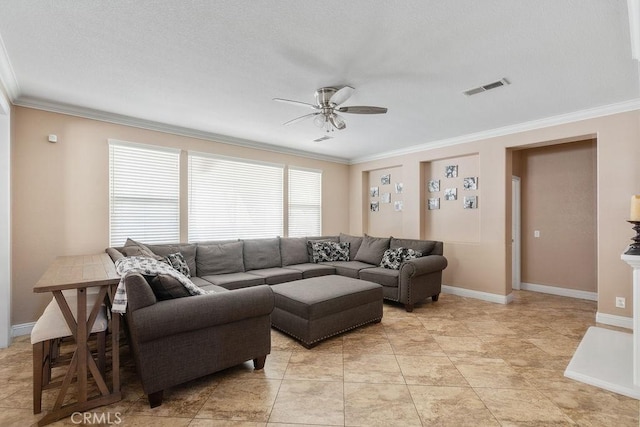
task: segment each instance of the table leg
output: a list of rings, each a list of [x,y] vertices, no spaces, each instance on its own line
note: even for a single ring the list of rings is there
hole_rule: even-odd
[[[87,325],[86,288],[79,288],[77,291],[77,329],[76,342],[78,359],[77,372],[78,402],[83,402],[87,401],[87,359],[88,355],[87,348]]]

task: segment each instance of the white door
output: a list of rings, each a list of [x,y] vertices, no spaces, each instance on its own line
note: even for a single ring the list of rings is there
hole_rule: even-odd
[[[520,178],[513,175],[512,180],[512,289],[519,290],[521,282],[521,193]]]

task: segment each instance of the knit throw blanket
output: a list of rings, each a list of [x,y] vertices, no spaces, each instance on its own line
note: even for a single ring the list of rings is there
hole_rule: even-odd
[[[127,304],[126,288],[124,283],[128,274],[133,273],[138,273],[149,276],[155,276],[161,274],[165,274],[175,278],[186,288],[191,295],[201,295],[209,293],[195,285],[191,280],[166,263],[152,258],[141,256],[134,256],[121,258],[115,261],[116,272],[121,276],[114,298],[112,306],[112,312],[117,313],[125,313]]]

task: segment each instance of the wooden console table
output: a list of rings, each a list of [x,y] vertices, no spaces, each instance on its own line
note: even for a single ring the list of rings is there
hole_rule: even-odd
[[[35,293],[52,292],[62,312],[76,343],[76,348],[67,372],[62,382],[59,394],[53,409],[38,422],[39,426],[46,425],[77,412],[83,412],[96,407],[106,405],[121,400],[119,365],[119,315],[113,314],[111,320],[112,348],[112,390],[107,387],[106,380],[98,368],[88,346],[88,338],[94,322],[100,308],[98,303],[87,314],[87,292],[89,288],[98,288],[99,300],[105,300],[110,304],[120,279],[108,254],[102,254],[58,257],[48,268],[33,289]],[[74,376],[77,376],[77,398],[75,402],[63,406],[64,397]],[[74,317],[63,292],[66,290],[75,290],[77,295],[77,322]],[[87,389],[89,371],[93,377],[101,394],[89,400]]]

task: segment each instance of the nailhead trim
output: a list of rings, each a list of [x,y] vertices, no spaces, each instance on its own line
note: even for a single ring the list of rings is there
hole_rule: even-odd
[[[383,317],[378,317],[358,324],[341,330],[333,333],[316,339],[312,341],[307,341],[300,337],[280,327],[275,325],[272,322],[272,327],[281,331],[293,337],[307,345],[310,345],[328,338],[367,324],[376,322],[381,320]]]

